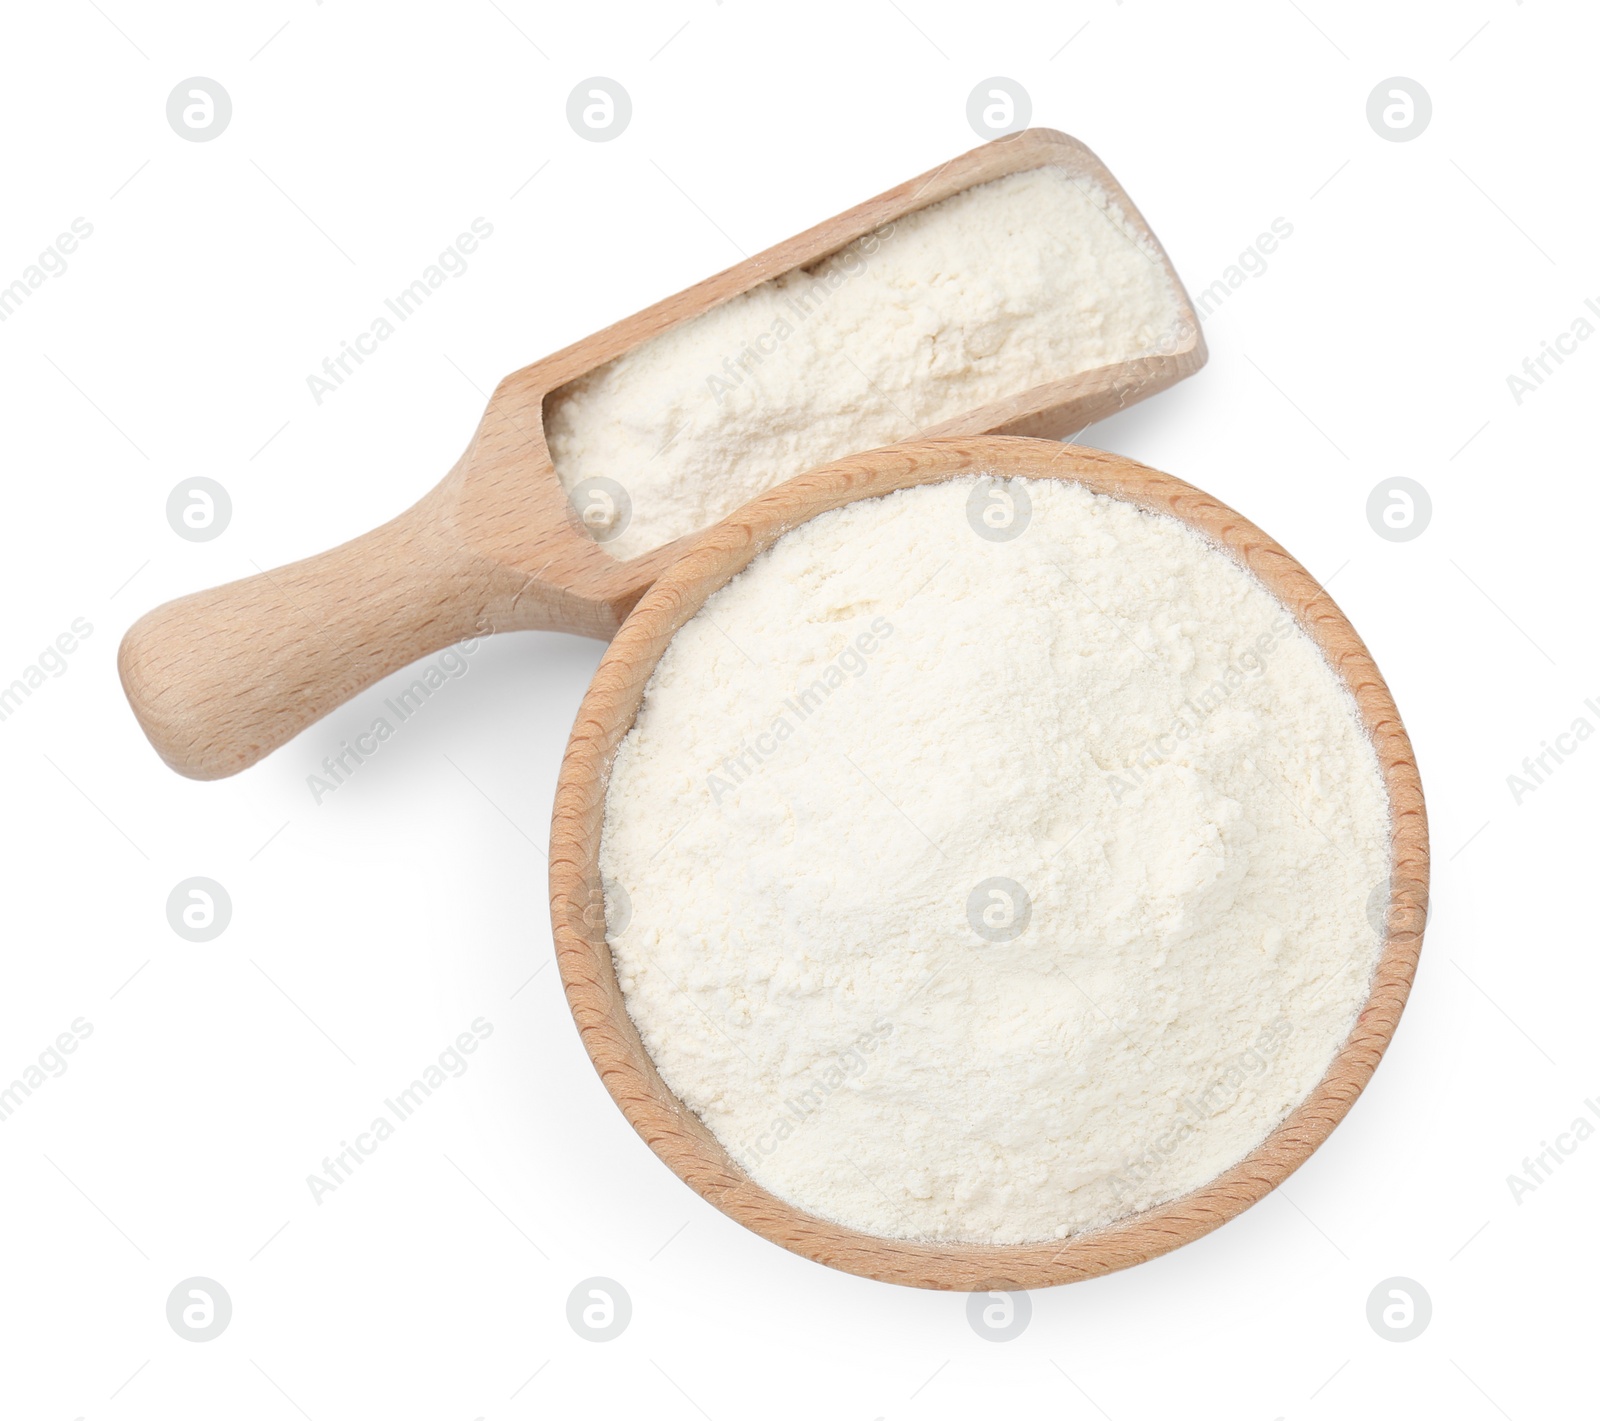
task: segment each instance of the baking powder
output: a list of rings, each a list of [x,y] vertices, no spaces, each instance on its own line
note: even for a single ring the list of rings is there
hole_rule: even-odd
[[[965,478],[848,505],[794,529],[708,600],[666,648],[611,772],[600,858],[608,895],[631,900],[631,922],[609,936],[626,1004],[664,1079],[760,1185],[809,1212],[880,1236],[1007,1243],[1067,1236],[1190,1191],[1247,1155],[1321,1079],[1365,998],[1381,942],[1366,905],[1388,878],[1388,805],[1375,754],[1346,688],[1282,605],[1228,555],[1182,524],[1065,482]]]

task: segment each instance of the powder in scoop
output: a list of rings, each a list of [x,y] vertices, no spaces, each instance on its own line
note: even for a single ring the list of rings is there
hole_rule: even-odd
[[[1183,524],[1065,482],[961,479],[851,504],[795,528],[709,599],[666,648],[611,772],[600,853],[611,947],[627,1007],[664,1079],[759,1184],[806,1211],[880,1236],[1005,1244],[1064,1237],[1189,1192],[1246,1156],[1319,1082],[1365,999],[1382,940],[1367,905],[1388,881],[1388,804],[1376,757],[1348,691],[1280,602],[1229,556]]]
[[[984,405],[1073,374],[1177,347],[1182,304],[1159,251],[1140,237],[1098,184],[1049,168],[1014,174],[965,191],[869,235],[812,268],[777,277],[653,339],[553,394],[547,406],[547,440],[557,474],[590,530],[613,557],[630,558],[707,526],[785,479],[847,454],[909,438]],[[596,478],[622,486],[626,503],[605,485],[591,498]]]

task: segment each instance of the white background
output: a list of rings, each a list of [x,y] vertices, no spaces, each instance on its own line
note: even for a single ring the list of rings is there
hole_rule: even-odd
[[[564,5],[65,2],[5,9],[3,285],[80,216],[94,233],[0,328],[6,507],[0,683],[9,683],[79,616],[94,632],[0,729],[6,872],[0,1083],[82,1016],[94,1033],[0,1128],[2,1410],[7,1417],[502,1418],[549,1415],[938,1417],[1032,1409],[1072,1417],[1533,1416],[1592,1410],[1597,1140],[1517,1203],[1506,1180],[1600,1095],[1590,824],[1600,749],[1592,740],[1518,806],[1505,778],[1600,694],[1592,627],[1594,341],[1518,405],[1506,378],[1596,298],[1592,8],[1546,0],[1436,4],[945,3]],[[162,767],[120,697],[114,650],[130,621],[162,600],[325,548],[399,511],[453,463],[497,377],[973,145],[966,96],[992,74],[1024,84],[1037,122],[1083,138],[1130,190],[1196,293],[1280,217],[1294,233],[1206,322],[1210,367],[1085,438],[1188,478],[1247,513],[1321,576],[1374,649],[1415,738],[1432,814],[1436,907],[1410,1009],[1373,1084],[1326,1146],[1280,1191],[1205,1240],[1127,1273],[1036,1294],[1028,1331],[1002,1346],[974,1335],[962,1297],[889,1288],[793,1258],[716,1214],[647,1152],[604,1092],[577,1040],[552,962],[542,850],[560,753],[600,645],[544,633],[497,638],[338,792],[314,804],[306,776],[380,708],[381,685],[236,780],[192,784]],[[495,228],[469,266],[320,407],[305,379],[477,216]],[[305,1180],[477,1016],[494,1035],[338,1192],[314,1203]],[[1434,521],[1414,542],[1384,542],[1365,522],[1368,491],[1398,473],[1429,488]],[[593,74],[624,84],[635,114],[616,142],[581,142],[564,119],[568,91]],[[215,542],[186,543],[165,522],[168,491],[200,474],[230,490],[233,522]],[[181,142],[165,121],[167,93],[193,74],[221,82],[235,113],[214,142]],[[234,916],[215,942],[187,943],[167,925],[167,894],[192,874],[224,883]],[[564,1311],[574,1284],[603,1274],[628,1289],[634,1319],[613,1343],[580,1340]],[[1395,74],[1427,87],[1433,122],[1414,142],[1384,142],[1365,119],[1368,92]],[[222,1336],[196,1345],[167,1325],[167,1293],[195,1274],[223,1283],[235,1311]],[[1434,1318],[1415,1342],[1383,1340],[1366,1321],[1368,1293],[1397,1274],[1428,1290]]]

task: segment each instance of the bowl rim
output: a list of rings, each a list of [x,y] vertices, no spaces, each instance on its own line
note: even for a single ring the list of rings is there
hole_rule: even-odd
[[[718,1210],[772,1242],[824,1265],[893,1284],[972,1291],[1037,1288],[1090,1278],[1157,1257],[1219,1227],[1276,1188],[1327,1138],[1365,1087],[1395,1032],[1414,977],[1427,913],[1429,860],[1426,808],[1412,747],[1387,686],[1364,643],[1323,587],[1283,548],[1227,505],[1179,479],[1110,453],[1043,439],[985,436],[919,440],[850,456],[781,484],[694,539],[637,604],[605,653],[577,714],[556,787],[550,846],[551,913],[558,967],[579,1035],[602,1081],[633,1128],[672,1171]],[[928,1242],[877,1237],[807,1213],[756,1184],[661,1079],[626,1009],[606,937],[598,855],[611,762],[634,719],[646,684],[669,640],[706,599],[787,531],[827,510],[901,489],[973,474],[1062,480],[1180,519],[1235,559],[1287,607],[1350,691],[1379,761],[1391,807],[1390,886],[1385,939],[1366,1002],[1323,1078],[1245,1159],[1188,1194],[1062,1241],[1001,1245]]]

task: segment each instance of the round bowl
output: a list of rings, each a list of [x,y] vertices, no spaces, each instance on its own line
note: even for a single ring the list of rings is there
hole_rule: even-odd
[[[1399,1021],[1417,965],[1427,905],[1429,852],[1423,795],[1411,745],[1389,692],[1360,637],[1320,585],[1279,545],[1226,505],[1178,479],[1108,453],[1038,439],[974,436],[911,442],[849,457],[783,484],[696,538],[643,596],[609,646],[578,712],[559,778],[551,833],[550,874],[553,929],[559,968],[581,1039],[606,1087],[634,1129],[672,1171],[719,1210],[773,1243],[831,1267],[895,1284],[969,1291],[1036,1288],[1087,1278],[1145,1261],[1204,1235],[1258,1201],[1289,1176],[1328,1137],[1370,1078]],[[1262,1143],[1231,1169],[1177,1199],[1066,1240],[1004,1246],[910,1241],[877,1237],[810,1215],[754,1183],[662,1080],[625,1007],[607,940],[598,859],[610,765],[632,724],[646,685],[673,634],[719,589],[785,532],[826,510],[909,487],[973,473],[1068,481],[1183,521],[1243,565],[1286,606],[1352,693],[1387,786],[1392,824],[1387,934],[1364,1007],[1321,1081]]]

